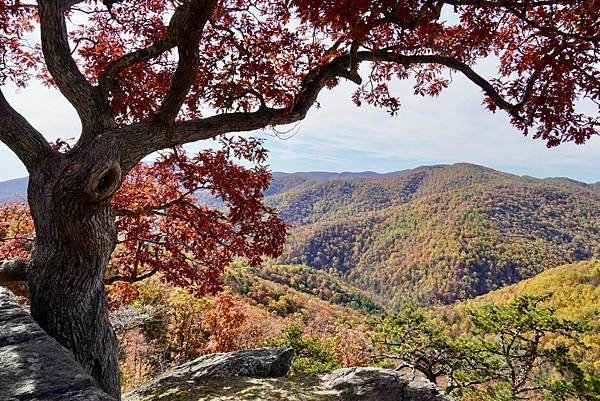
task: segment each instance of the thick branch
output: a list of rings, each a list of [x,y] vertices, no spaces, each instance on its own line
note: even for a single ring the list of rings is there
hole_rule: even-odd
[[[115,60],[109,64],[99,80],[99,87],[101,92],[106,96],[113,87],[118,76],[123,70],[136,64],[150,60],[157,57],[175,47],[175,42],[168,39],[162,39],[145,48],[127,54]]]
[[[203,29],[213,12],[216,2],[215,0],[191,0],[177,8],[171,20],[169,36],[177,42],[178,58],[178,64],[171,81],[170,87],[157,114],[158,120],[170,124],[176,118],[191,87],[195,83],[199,61],[199,45]]]
[[[26,119],[13,109],[0,90],[0,141],[7,145],[19,158],[29,170],[38,165],[40,160],[52,154],[52,150],[48,143],[40,133],[32,126],[28,123]]]
[[[72,6],[73,2],[63,2],[47,0],[39,0],[39,10],[42,46],[45,62],[49,71],[61,92],[78,112],[83,128],[83,140],[100,132],[113,125],[112,115],[109,104],[98,89],[91,85],[79,70],[71,55],[68,41],[67,30],[64,15],[64,5]]]
[[[17,295],[22,296],[27,296],[26,281],[27,282],[29,261],[28,259],[16,259],[8,261],[0,261],[0,286],[3,286],[7,288]]]
[[[308,73],[302,83],[294,104],[289,108],[272,108],[261,106],[256,112],[245,112],[225,113],[201,119],[177,123],[171,128],[149,122],[139,124],[119,134],[123,143],[122,148],[125,152],[125,157],[132,158],[130,162],[136,162],[148,154],[158,150],[200,140],[210,139],[225,133],[252,131],[270,126],[290,124],[303,120],[310,109],[316,101],[320,92],[331,79],[338,77],[344,77],[357,83],[361,81],[360,77],[349,70],[354,62],[358,63],[366,61],[379,62],[389,62],[407,66],[422,64],[439,64],[461,72],[470,80],[482,89],[485,94],[500,108],[518,118],[517,107],[503,98],[488,81],[477,73],[467,64],[451,57],[436,55],[405,55],[383,51],[362,51],[352,55],[339,56],[325,65],[317,67]]]
[[[59,1],[61,9],[61,10],[65,11],[68,10],[75,5],[79,4],[80,3],[84,1],[82,0],[62,0],[60,1]]]

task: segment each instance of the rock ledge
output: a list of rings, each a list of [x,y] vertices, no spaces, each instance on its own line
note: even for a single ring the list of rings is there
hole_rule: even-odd
[[[73,355],[56,341],[44,332],[6,290],[0,286],[0,401],[26,401],[30,400],[49,401],[115,401],[97,387],[95,380],[77,363]]]

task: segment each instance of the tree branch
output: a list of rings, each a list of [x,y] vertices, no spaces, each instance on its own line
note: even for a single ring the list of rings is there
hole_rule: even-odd
[[[102,93],[106,97],[114,85],[117,78],[120,73],[127,68],[139,63],[150,60],[157,57],[175,47],[175,42],[167,38],[168,39],[162,39],[145,48],[127,54],[109,63],[107,67],[99,79],[99,88]]]
[[[80,3],[84,1],[82,0],[61,0],[59,1],[61,10],[66,11],[68,10],[75,5],[79,4]]]
[[[97,88],[90,84],[80,71],[71,55],[68,39],[64,11],[64,5],[71,6],[76,3],[72,1],[63,2],[48,0],[39,0],[39,10],[42,46],[45,62],[51,75],[62,93],[78,112],[83,128],[82,140],[85,140],[114,125],[111,109],[108,102]]]
[[[7,145],[19,158],[25,165],[29,171],[38,164],[41,159],[52,155],[52,149],[41,133],[28,123],[27,120],[11,107],[1,91],[0,92],[0,141]]]
[[[22,296],[27,296],[28,292],[26,288],[26,284],[28,273],[29,259],[15,259],[8,261],[0,261],[0,286],[3,286],[7,288],[17,295]]]
[[[171,81],[170,87],[156,116],[159,121],[170,124],[175,120],[191,87],[196,79],[199,60],[199,45],[204,27],[210,18],[216,4],[216,0],[190,0],[177,8],[169,24],[169,36],[177,43],[178,57],[178,64]]]
[[[597,45],[599,39],[599,35],[586,36],[564,31],[555,26],[543,26],[528,17],[526,12],[518,9],[520,7],[531,10],[536,7],[540,7],[558,5],[562,4],[567,5],[572,5],[574,1],[564,0],[544,0],[523,2],[500,0],[441,0],[441,3],[454,6],[467,6],[497,8],[502,8],[514,16],[546,36],[552,37],[559,35],[569,39],[574,39],[590,41]]]
[[[449,56],[435,55],[404,55],[387,52],[361,52],[360,56],[363,61],[378,61],[391,62],[403,65],[426,64],[440,64],[460,72],[472,82],[481,88],[488,97],[493,100],[496,105],[510,114],[514,114],[516,106],[505,100],[495,89],[492,84],[480,75],[467,64]]]
[[[500,108],[516,118],[522,119],[518,114],[517,107],[503,98],[487,80],[477,73],[467,64],[451,57],[439,55],[405,55],[384,51],[360,51],[352,55],[348,54],[337,57],[327,64],[316,67],[307,74],[301,84],[293,105],[287,108],[273,108],[262,106],[255,112],[236,112],[220,114],[206,118],[175,123],[172,127],[150,122],[144,122],[120,132],[121,147],[125,158],[130,158],[130,163],[135,163],[145,156],[155,151],[195,141],[209,139],[227,133],[252,131],[271,126],[291,124],[303,120],[310,109],[315,103],[320,92],[332,78],[343,77],[357,83],[361,82],[360,77],[350,71],[353,64],[367,61],[376,62],[389,62],[407,66],[422,64],[440,64],[460,72],[482,89],[485,94]]]
[[[141,275],[134,277],[119,275],[115,275],[108,277],[104,279],[104,285],[111,285],[117,282],[135,283],[146,279],[151,277],[158,272],[158,268],[155,268]]]

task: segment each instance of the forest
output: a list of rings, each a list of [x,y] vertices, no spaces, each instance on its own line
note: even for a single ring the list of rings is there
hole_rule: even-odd
[[[394,307],[410,301],[422,304],[447,303],[474,297],[533,276],[550,267],[600,256],[600,193],[593,187],[581,183],[557,180],[542,180],[511,175],[474,165],[457,164],[413,170],[399,176],[318,182],[311,181],[266,199],[293,228],[280,260],[284,263],[305,264],[319,269],[337,271],[349,282],[371,293],[382,302]]]
[[[225,293],[199,300],[184,290],[171,288],[155,280],[134,285],[135,295],[127,306],[122,303],[115,313],[120,341],[125,350],[121,365],[125,389],[133,388],[167,367],[207,353],[264,346],[291,347],[296,351],[291,375],[310,375],[344,367],[367,366],[389,367],[422,374],[459,400],[504,400],[523,399],[598,400],[600,361],[600,261],[589,261],[552,268],[529,279],[468,301],[442,306],[419,307],[408,303],[399,312],[387,311],[371,302],[365,302],[364,293],[347,285],[341,286],[335,275],[314,271],[305,266],[266,265],[260,268],[251,268],[240,261],[232,266],[225,273]],[[505,380],[513,368],[519,383]],[[505,341],[515,342],[513,351],[502,348]],[[337,300],[353,298],[363,302],[341,303]],[[319,283],[319,292],[312,286],[306,282]],[[529,359],[534,352],[537,359]]]

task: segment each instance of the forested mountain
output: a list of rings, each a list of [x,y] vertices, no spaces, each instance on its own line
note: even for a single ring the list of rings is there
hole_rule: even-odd
[[[461,163],[420,168],[384,174],[370,172],[350,173],[307,172],[301,173],[274,173],[271,186],[266,193],[267,200],[292,227],[286,250],[279,262],[286,264],[305,265],[339,274],[343,280],[366,291],[386,306],[397,306],[406,301],[415,301],[422,304],[445,303],[474,297],[530,277],[550,267],[600,256],[600,184],[587,184],[566,178],[539,179],[508,174],[472,164]],[[0,183],[0,202],[25,196],[26,178]],[[211,197],[201,196],[199,200],[219,206]]]
[[[449,302],[474,297],[533,276],[550,267],[600,256],[600,194],[590,185],[564,179],[543,180],[507,174],[483,167],[469,164],[457,164],[450,166],[424,167],[390,176],[350,180],[308,181],[268,198],[268,202],[277,208],[281,216],[294,226],[281,262],[339,271],[347,281],[373,294],[381,301],[394,307],[409,300],[424,304]]]

